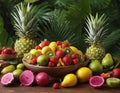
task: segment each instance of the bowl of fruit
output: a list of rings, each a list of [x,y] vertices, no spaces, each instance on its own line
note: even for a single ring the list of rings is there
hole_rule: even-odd
[[[16,58],[16,53],[14,49],[12,48],[8,48],[4,46],[4,48],[3,46],[0,50],[0,60],[7,60]]]
[[[88,63],[87,58],[84,56],[83,55],[82,51],[75,47],[70,45],[68,42],[64,42],[58,41],[54,42],[50,42],[47,40],[45,40],[35,47],[35,49],[31,49],[29,53],[24,54],[23,60],[22,58],[23,63],[26,67],[27,68],[33,71],[34,72],[47,72],[49,75],[54,76],[62,76],[71,72],[73,72],[79,68],[87,65]]]

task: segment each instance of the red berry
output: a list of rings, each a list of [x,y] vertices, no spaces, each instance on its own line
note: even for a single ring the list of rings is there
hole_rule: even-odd
[[[63,59],[62,59],[65,65],[71,65],[72,64],[72,60],[71,56],[64,56]]]
[[[120,78],[120,68],[115,68],[114,70],[113,68],[112,75],[113,77]]]
[[[63,51],[61,50],[57,50],[56,52],[56,56],[59,58],[61,58],[65,55]]]
[[[62,41],[57,41],[56,44],[58,45],[62,45]]]
[[[77,59],[73,59],[73,63],[75,64],[79,63],[79,59],[75,58]]]
[[[42,49],[39,45],[35,47],[36,50],[41,49]]]
[[[60,84],[58,83],[54,83],[53,86],[54,89],[60,89]]]
[[[48,64],[49,68],[50,67],[56,66],[55,65],[53,62],[49,61]]]
[[[31,64],[35,65],[37,62],[37,58],[33,58],[30,62],[30,64]]]
[[[36,54],[36,56],[37,58],[43,54],[40,53],[38,54]]]

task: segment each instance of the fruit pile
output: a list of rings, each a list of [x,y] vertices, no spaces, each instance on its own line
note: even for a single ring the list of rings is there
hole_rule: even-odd
[[[75,47],[70,45],[68,42],[57,41],[55,42],[51,42],[47,40],[42,41],[39,45],[38,45],[34,48],[36,49],[31,49],[29,53],[24,54],[23,61],[27,62],[34,65],[45,66],[53,67],[56,66],[65,66],[77,64],[77,63],[85,61],[84,60],[83,55],[82,51],[81,51]]]
[[[16,54],[16,51],[12,48],[8,48],[5,46],[4,46],[0,49],[0,53],[1,55],[5,54],[12,55]]]

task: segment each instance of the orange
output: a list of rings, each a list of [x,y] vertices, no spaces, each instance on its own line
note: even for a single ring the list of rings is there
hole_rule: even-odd
[[[92,70],[91,70],[87,67],[82,67],[78,69],[76,73],[77,76],[79,81],[82,82],[87,82],[90,78],[92,75]]]

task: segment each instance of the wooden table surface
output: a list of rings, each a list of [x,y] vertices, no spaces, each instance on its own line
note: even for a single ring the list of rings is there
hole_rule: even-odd
[[[99,89],[95,89],[91,87],[87,84],[82,84],[75,87],[69,88],[54,89],[53,90],[52,86],[46,87],[33,86],[27,87],[19,86],[5,87],[1,85],[0,86],[0,93],[120,93],[120,87],[118,88],[109,88],[105,86],[103,88]]]

